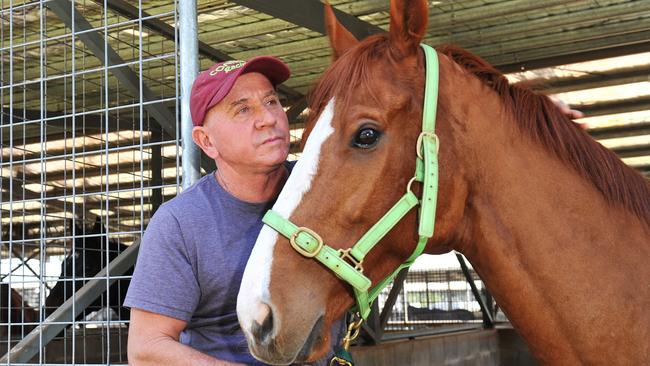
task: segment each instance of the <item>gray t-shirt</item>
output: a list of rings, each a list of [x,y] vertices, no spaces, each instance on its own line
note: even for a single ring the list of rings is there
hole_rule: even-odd
[[[184,192],[162,205],[151,219],[143,236],[137,262],[124,305],[186,321],[187,326],[180,336],[181,343],[222,360],[243,363],[250,365],[264,365],[251,356],[238,322],[236,311],[236,300],[244,269],[262,225],[262,217],[274,202],[254,204],[237,199],[222,188],[217,182],[214,173],[205,176]],[[339,336],[340,323],[334,331]],[[294,163],[286,163],[289,169],[293,168]]]

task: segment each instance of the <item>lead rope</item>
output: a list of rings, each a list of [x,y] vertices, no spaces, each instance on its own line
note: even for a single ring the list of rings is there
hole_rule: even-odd
[[[352,355],[349,350],[350,345],[352,341],[356,339],[360,335],[360,330],[363,320],[364,319],[357,313],[352,314],[352,320],[347,329],[346,335],[342,341],[342,345],[336,347],[334,355],[330,361],[329,366],[354,366],[354,363]],[[354,318],[358,318],[355,322]]]

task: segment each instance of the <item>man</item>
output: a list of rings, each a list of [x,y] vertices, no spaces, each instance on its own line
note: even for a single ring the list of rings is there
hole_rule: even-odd
[[[236,313],[236,299],[244,269],[257,236],[262,226],[261,217],[276,199],[294,164],[286,162],[289,150],[289,130],[287,118],[274,88],[290,76],[289,68],[279,60],[271,57],[258,57],[247,61],[230,61],[218,64],[199,75],[193,85],[190,106],[194,127],[192,135],[194,141],[217,165],[217,172],[205,176],[177,197],[162,205],[151,220],[142,239],[140,252],[125,304],[132,308],[128,347],[129,362],[133,365],[206,365],[261,364],[249,354],[244,336],[239,326]]]

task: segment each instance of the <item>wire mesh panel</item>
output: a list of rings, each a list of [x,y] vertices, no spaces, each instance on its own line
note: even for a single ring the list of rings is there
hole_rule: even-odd
[[[27,363],[99,364],[126,363],[126,340],[129,312],[122,304],[131,273],[113,270],[109,264],[138,239],[154,211],[165,201],[178,193],[180,184],[177,99],[179,62],[176,35],[162,35],[149,29],[147,25],[155,21],[174,26],[178,21],[175,1],[132,1],[125,4],[136,10],[130,15],[115,11],[110,1],[38,1],[0,0],[0,68],[1,86],[0,138],[2,145],[0,160],[0,219],[2,227],[0,271],[2,300],[0,316],[0,357],[37,326],[55,323],[62,326],[52,341],[40,334],[31,345],[39,350]],[[99,282],[104,293],[81,309],[83,285]],[[71,298],[72,314],[48,319]]]

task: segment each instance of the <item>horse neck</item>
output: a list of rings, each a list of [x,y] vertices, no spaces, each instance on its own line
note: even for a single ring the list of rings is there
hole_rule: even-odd
[[[650,254],[647,243],[649,232],[647,226],[627,210],[607,203],[600,193],[574,170],[549,153],[544,147],[521,134],[511,116],[498,107],[500,98],[492,93],[485,97],[477,98],[464,108],[465,120],[471,121],[453,137],[462,147],[463,166],[470,191],[465,210],[467,236],[454,248],[466,255],[508,316],[541,361],[556,364],[603,363],[602,349],[619,349],[605,357],[648,357],[648,345],[640,346],[638,339],[648,340],[650,320],[647,311],[650,288],[647,284],[650,272],[643,262]],[[631,360],[609,359],[614,364]]]

